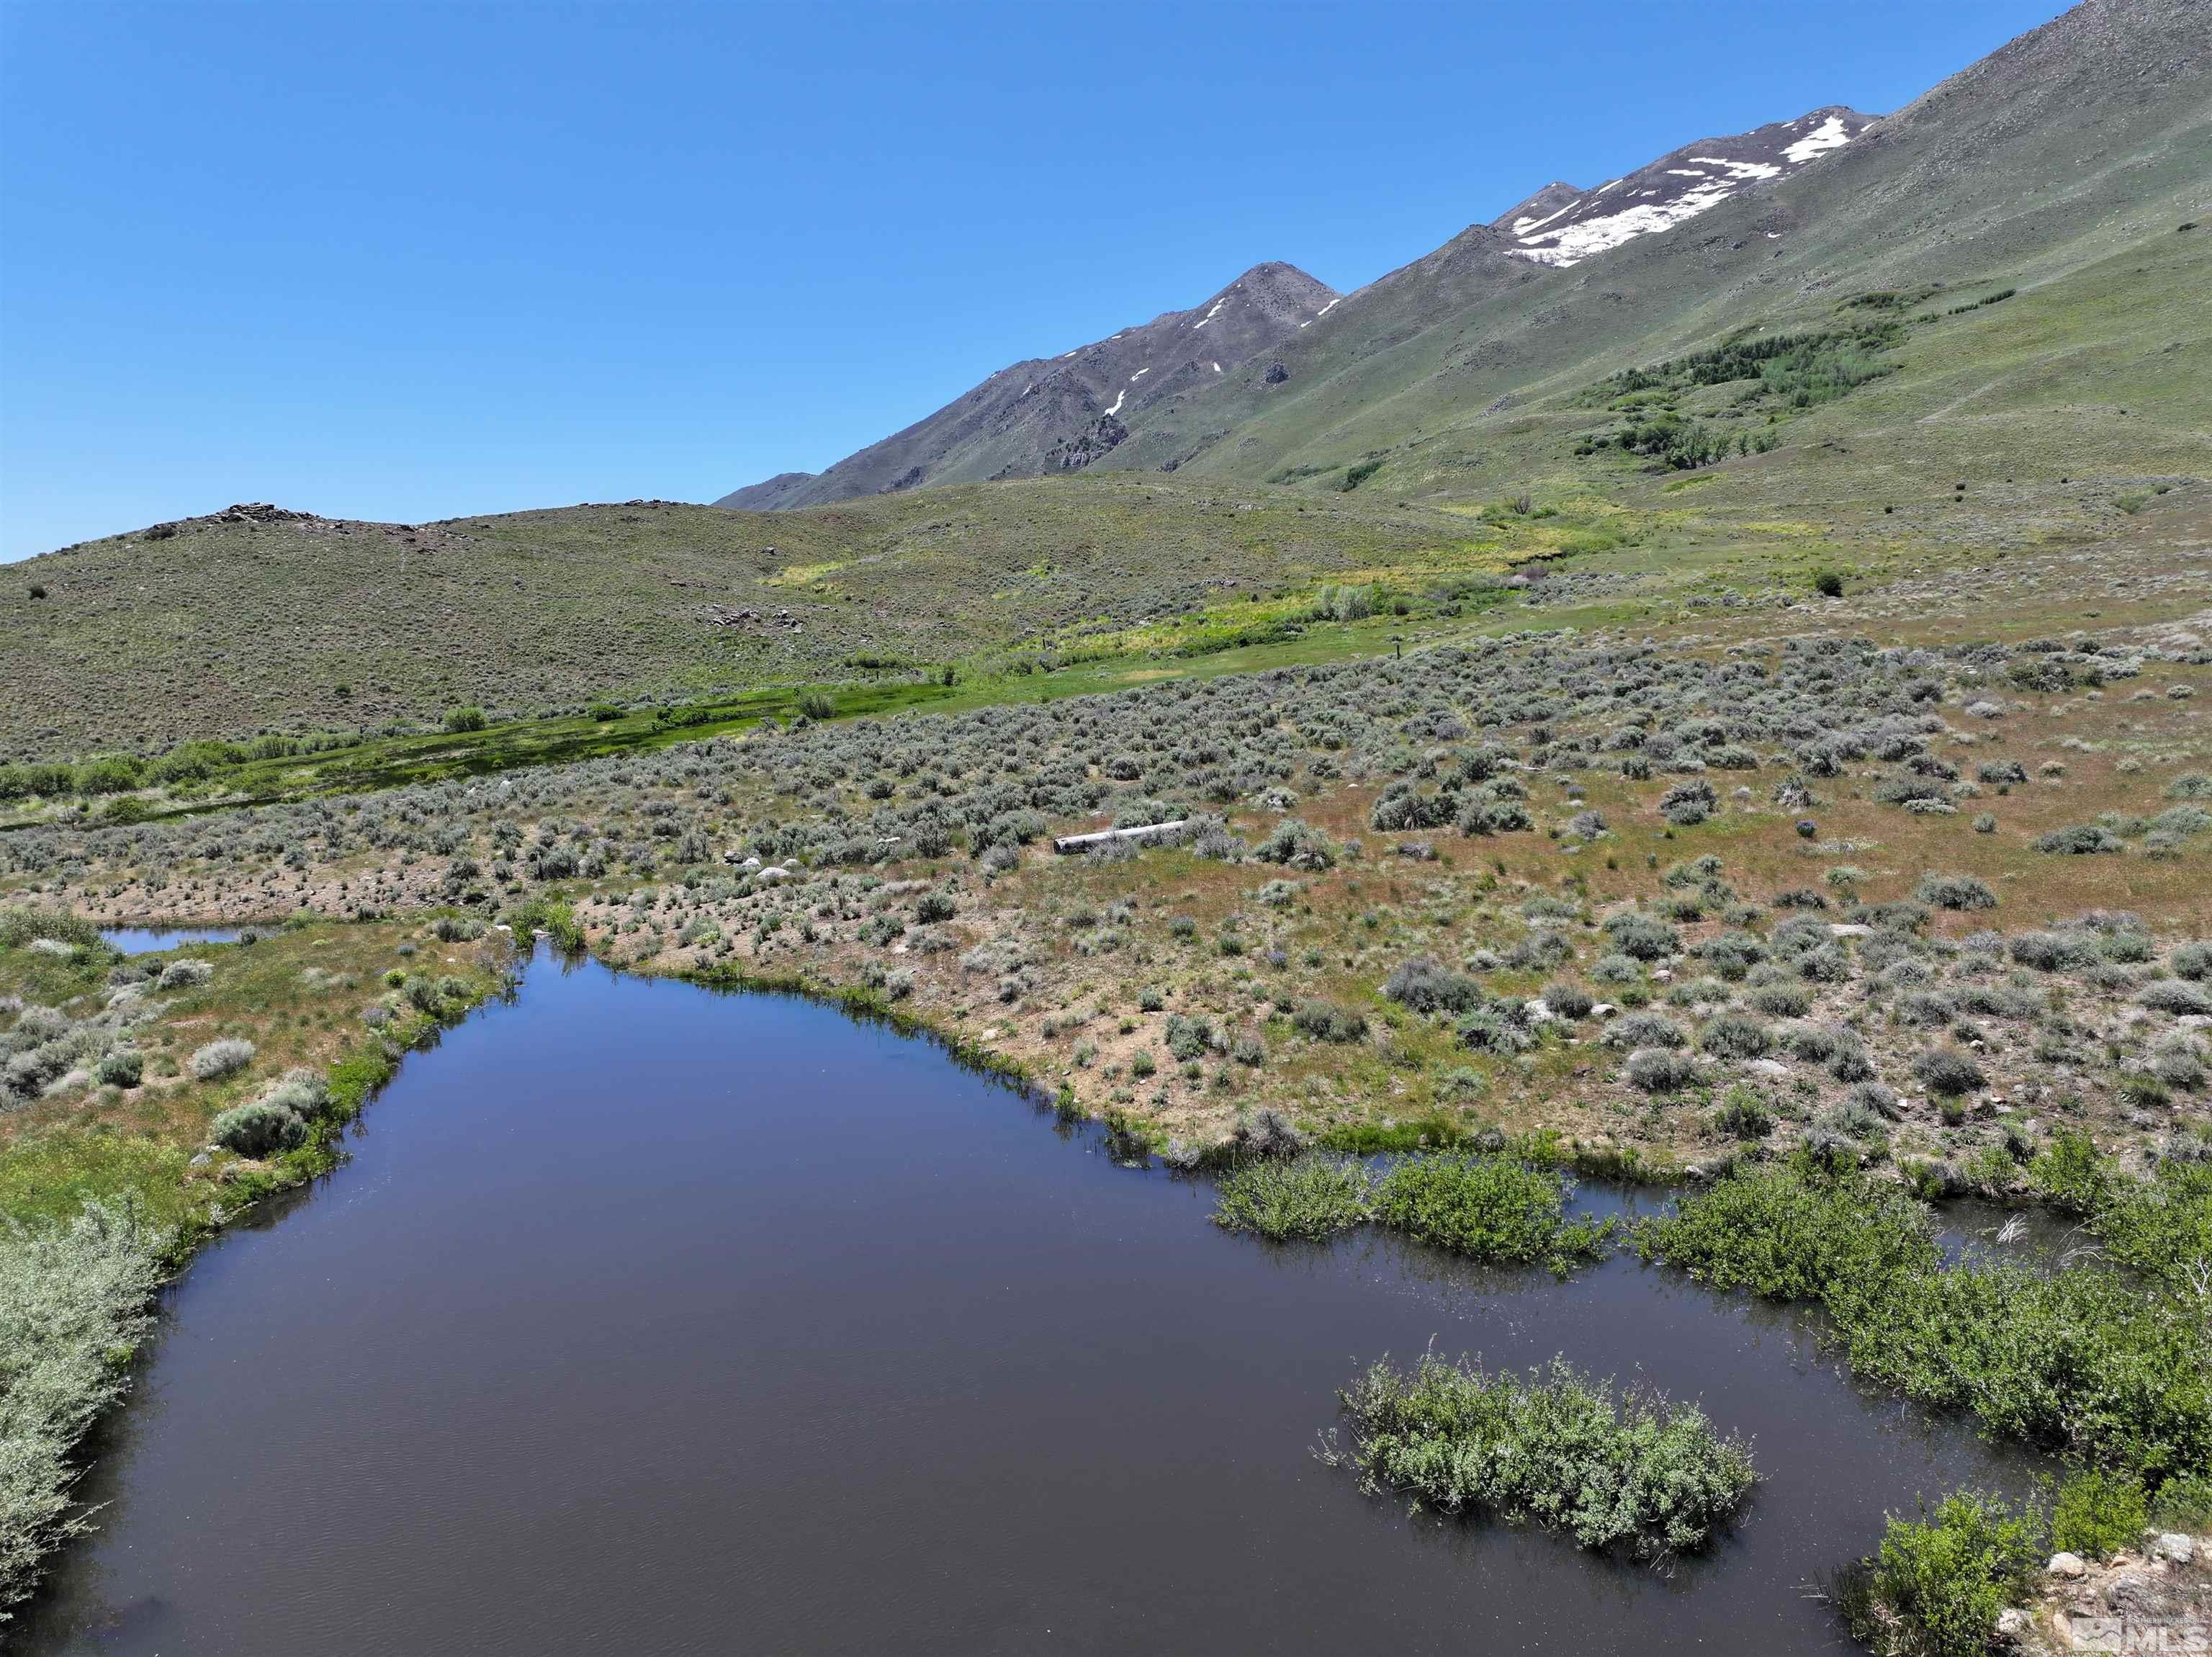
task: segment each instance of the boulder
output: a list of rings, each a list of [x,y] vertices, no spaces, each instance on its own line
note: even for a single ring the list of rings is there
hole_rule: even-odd
[[[2046,1569],[2051,1575],[2068,1580],[2078,1580],[2086,1574],[2087,1565],[2081,1556],[2072,1552],[2063,1551],[2052,1555]]]

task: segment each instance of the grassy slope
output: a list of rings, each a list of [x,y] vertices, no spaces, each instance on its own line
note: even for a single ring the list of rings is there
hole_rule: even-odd
[[[0,610],[0,656],[14,755],[161,746],[185,737],[431,721],[455,703],[533,713],[604,698],[701,698],[767,684],[864,676],[853,655],[928,665],[1001,652],[1089,624],[1125,627],[1202,602],[1236,585],[1262,589],[1439,545],[1461,527],[1425,508],[1401,512],[1376,499],[1325,503],[1148,479],[1112,478],[1075,488],[1054,479],[906,495],[798,515],[745,515],[666,503],[577,507],[410,527],[321,521],[267,525],[195,520],[164,540],[132,534],[82,545],[21,565]],[[708,606],[762,610],[769,620],[734,629],[710,624]]]

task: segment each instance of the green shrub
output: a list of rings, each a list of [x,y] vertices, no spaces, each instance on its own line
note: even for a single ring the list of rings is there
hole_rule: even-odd
[[[2045,1274],[2011,1266],[1944,1265],[1925,1209],[1898,1186],[1798,1157],[1786,1163],[1739,1168],[1662,1217],[1635,1228],[1636,1246],[1647,1260],[1666,1260],[1716,1287],[1819,1302],[1828,1312],[1834,1338],[1860,1375],[1938,1406],[1968,1410],[1994,1432],[2071,1453],[2093,1465],[2137,1472],[2148,1481],[2212,1461],[2212,1342],[2199,1310],[2177,1296],[2151,1294],[2102,1267],[2078,1266]]]
[[[88,1203],[72,1221],[35,1227],[0,1221],[0,1619],[31,1592],[47,1553],[91,1528],[89,1512],[72,1498],[79,1472],[70,1453],[98,1416],[123,1395],[132,1376],[126,1358],[151,1327],[150,1304],[169,1239],[146,1228],[131,1206]]]
[[[444,728],[448,733],[459,734],[479,732],[485,728],[488,722],[485,713],[481,708],[471,706],[460,706],[447,710],[443,720]]]
[[[1285,818],[1265,840],[1254,848],[1253,856],[1263,861],[1309,870],[1322,870],[1334,866],[1338,851],[1328,838],[1296,818]]]
[[[1891,1515],[1878,1554],[1850,1572],[1837,1597],[1850,1630],[1881,1657],[1985,1657],[1998,1611],[2027,1596],[2040,1551],[2043,1528],[2036,1516],[1992,1496],[1962,1490],[1945,1498],[1933,1516],[1911,1520]]]
[[[258,1099],[228,1109],[216,1118],[210,1128],[211,1142],[244,1156],[259,1159],[295,1148],[307,1140],[307,1124],[296,1112],[281,1105]]]
[[[798,711],[807,719],[818,722],[835,717],[836,705],[827,694],[820,691],[809,691],[800,694],[797,703]]]
[[[1924,1051],[1913,1060],[1913,1075],[1934,1093],[1946,1098],[1958,1098],[1983,1087],[1987,1083],[1985,1075],[1973,1058],[1965,1050],[1954,1047],[1941,1047]]]
[[[1230,1230],[1253,1232],[1273,1240],[1325,1239],[1362,1224],[1369,1218],[1373,1178],[1366,1167],[1358,1161],[1309,1154],[1290,1159],[1267,1159],[1247,1162],[1225,1175],[1220,1182],[1213,1218],[1216,1223]]]
[[[1210,1020],[1175,1013],[1170,1015],[1166,1022],[1164,1039],[1170,1054],[1177,1060],[1185,1062],[1200,1058],[1210,1051],[1213,1039],[1213,1031]]]
[[[1541,997],[1544,1005],[1553,1015],[1563,1020],[1579,1020],[1588,1017],[1595,1004],[1595,998],[1585,987],[1571,982],[1559,981],[1547,985]]]
[[[2149,1523],[2162,1530],[2181,1530],[2197,1536],[2212,1531],[2212,1473],[2190,1473],[2166,1480],[2149,1505]]]
[[[1329,1458],[1358,1467],[1367,1489],[1398,1491],[1445,1514],[1482,1513],[1565,1531],[1584,1549],[1617,1548],[1647,1560],[1701,1550],[1727,1524],[1759,1479],[1746,1441],[1721,1435],[1694,1405],[1584,1379],[1561,1359],[1528,1374],[1489,1374],[1466,1360],[1452,1362],[1431,1351],[1410,1372],[1378,1362],[1339,1394],[1352,1426],[1352,1447]]]
[[[1294,1027],[1316,1040],[1336,1044],[1347,1044],[1364,1039],[1369,1026],[1363,1013],[1322,999],[1309,999],[1299,1002],[1291,1016]]]
[[[1632,1052],[1625,1070],[1630,1083],[1644,1092],[1651,1093],[1674,1093],[1698,1083],[1702,1074],[1695,1060],[1687,1055],[1660,1048],[1644,1048]]]
[[[1757,1094],[1748,1088],[1739,1085],[1728,1088],[1714,1114],[1714,1126],[1718,1132],[1740,1140],[1753,1141],[1762,1139],[1773,1130],[1774,1119]]]
[[[104,1055],[94,1067],[94,1078],[99,1083],[126,1088],[137,1087],[142,1082],[143,1072],[143,1055],[135,1050],[118,1049]]]
[[[1998,899],[1993,891],[1981,880],[1964,874],[1925,874],[1917,884],[1915,895],[1919,901],[1943,909],[1962,911],[1989,910],[1997,906]]]
[[[1431,957],[1418,956],[1402,962],[1390,972],[1382,988],[1385,996],[1421,1014],[1443,1010],[1463,1012],[1485,1003],[1489,998],[1480,984],[1472,978],[1446,967]]]
[[[1680,935],[1673,926],[1643,915],[1626,913],[1607,919],[1603,928],[1614,952],[1635,959],[1647,962],[1664,960],[1680,948]]]
[[[2140,1481],[2128,1475],[2091,1469],[2075,1473],[2061,1483],[2057,1493],[2051,1520],[2051,1544],[2056,1549],[2073,1552],[2089,1559],[2101,1559],[2138,1544],[2148,1518],[2145,1494]]]
[[[190,1068],[193,1075],[202,1081],[217,1080],[242,1069],[252,1062],[256,1051],[254,1043],[240,1038],[223,1038],[207,1044],[194,1051],[190,1059]]]
[[[1613,1228],[1611,1221],[1588,1219],[1570,1222],[1564,1217],[1571,1185],[1555,1171],[1534,1167],[1507,1156],[1468,1152],[1416,1156],[1399,1161],[1385,1173],[1375,1188],[1374,1213],[1377,1221],[1425,1242],[1481,1260],[1512,1264],[1546,1261],[1559,1272],[1601,1252]]]
[[[1724,1059],[1749,1059],[1765,1056],[1773,1045],[1771,1033],[1762,1020],[1743,1013],[1723,1012],[1707,1020],[1698,1032],[1702,1051]]]
[[[163,966],[155,981],[154,989],[162,991],[199,987],[210,983],[214,976],[214,966],[206,960],[187,957],[173,960]]]
[[[88,948],[99,946],[101,941],[98,928],[91,921],[67,912],[20,907],[0,909],[0,949],[12,948],[40,939]]]
[[[2087,855],[2119,852],[2124,850],[2124,842],[2108,830],[2098,825],[2076,825],[2049,832],[2038,838],[2035,844],[2039,850],[2057,855]]]

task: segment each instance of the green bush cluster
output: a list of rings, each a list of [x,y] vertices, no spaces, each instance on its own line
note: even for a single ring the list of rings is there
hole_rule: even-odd
[[[2027,1595],[2041,1552],[2045,1526],[2034,1510],[1979,1491],[1960,1491],[1946,1497],[1932,1514],[1909,1520],[1892,1514],[1877,1554],[1839,1572],[1832,1597],[1851,1633],[1881,1657],[1986,1657],[1998,1612]]]
[[[1370,1217],[1373,1177],[1366,1165],[1354,1160],[1311,1154],[1293,1158],[1256,1160],[1244,1163],[1222,1177],[1212,1217],[1216,1223],[1230,1230],[1254,1233],[1275,1241],[1323,1240],[1358,1226]]]
[[[1479,1152],[1454,1152],[1406,1158],[1387,1170],[1376,1186],[1373,1207],[1377,1221],[1426,1243],[1478,1259],[1506,1264],[1546,1262],[1562,1275],[1577,1262],[1601,1253],[1613,1229],[1612,1221],[1587,1218],[1569,1221],[1565,1214],[1571,1185],[1556,1171],[1531,1166],[1510,1156]]]
[[[1331,1459],[1357,1467],[1367,1489],[1402,1493],[1446,1514],[1480,1513],[1564,1531],[1585,1549],[1617,1548],[1647,1560],[1702,1550],[1730,1520],[1759,1479],[1747,1441],[1719,1433],[1698,1408],[1645,1392],[1617,1392],[1610,1382],[1588,1380],[1562,1360],[1526,1375],[1488,1373],[1465,1359],[1451,1363],[1431,1351],[1409,1371],[1378,1362],[1339,1394],[1353,1433],[1349,1449],[1331,1452]]]
[[[2200,1307],[2177,1294],[2144,1287],[2096,1265],[2077,1265],[2047,1274],[2005,1264],[1945,1264],[1925,1209],[1900,1188],[1801,1155],[1788,1162],[1740,1168],[1664,1216],[1638,1224],[1634,1240],[1644,1258],[1679,1265],[1708,1283],[1779,1300],[1814,1300],[1829,1313],[1835,1337],[1858,1373],[1930,1404],[1969,1410],[1991,1430],[2139,1476],[2148,1484],[2212,1464],[2212,1340]],[[2143,1209],[2147,1228],[2179,1209]]]
[[[0,1221],[0,1620],[34,1587],[42,1561],[56,1546],[89,1528],[88,1516],[71,1498],[77,1474],[70,1453],[99,1415],[122,1395],[130,1382],[127,1356],[151,1325],[149,1305],[170,1240],[146,1226],[131,1207],[89,1203],[70,1221],[35,1227]]]

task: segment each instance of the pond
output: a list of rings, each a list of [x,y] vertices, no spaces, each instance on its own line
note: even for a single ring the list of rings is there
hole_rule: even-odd
[[[1820,1360],[1797,1315],[1706,1294],[1673,1275],[1618,1259],[1562,1284],[1540,1273],[1489,1274],[1379,1235],[1285,1250],[1218,1232],[1206,1184],[1115,1165],[1094,1130],[1064,1129],[1024,1096],[958,1069],[938,1049],[795,998],[724,995],[538,959],[514,1002],[485,1009],[406,1065],[357,1129],[351,1161],[318,1188],[210,1248],[179,1284],[135,1398],[102,1435],[86,1495],[108,1504],[26,1623],[35,1653],[326,1654],[1277,1652],[1778,1654],[1849,1648],[1806,1586],[1878,1537],[1883,1514],[1968,1480],[2016,1486],[2028,1470],[1954,1423],[1854,1388]],[[1310,1454],[1357,1365],[1431,1344],[1517,1366],[1552,1357],[1701,1398],[1719,1427],[1753,1435],[1767,1483],[1716,1553],[1663,1573],[1589,1556],[1548,1533],[1411,1517]]]
[[[241,934],[239,928],[201,928],[155,929],[123,927],[104,929],[100,936],[126,956],[163,951],[190,944],[235,942]]]

